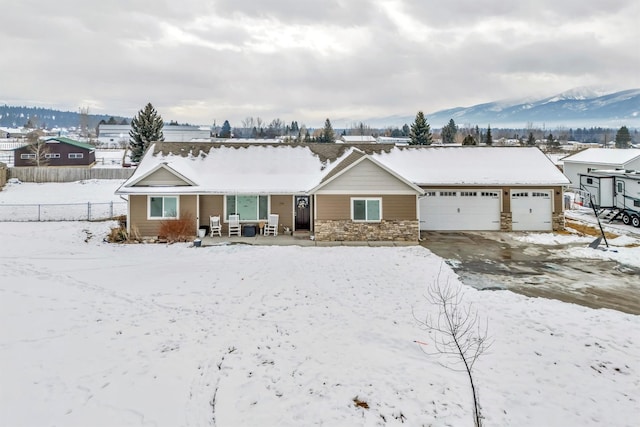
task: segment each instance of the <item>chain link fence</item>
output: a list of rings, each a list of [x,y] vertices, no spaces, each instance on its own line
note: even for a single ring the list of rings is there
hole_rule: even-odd
[[[96,221],[114,219],[120,216],[127,214],[127,202],[114,202],[98,203],[88,202],[86,203],[56,204],[0,204],[0,221],[9,222],[64,221]]]

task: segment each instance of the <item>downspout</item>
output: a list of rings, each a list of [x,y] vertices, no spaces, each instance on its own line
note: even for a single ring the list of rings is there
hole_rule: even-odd
[[[200,225],[199,218],[200,220],[200,194],[196,194],[196,230],[195,234],[198,238],[198,233]]]

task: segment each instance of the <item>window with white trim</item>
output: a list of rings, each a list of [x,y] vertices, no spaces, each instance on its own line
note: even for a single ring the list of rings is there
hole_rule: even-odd
[[[69,159],[82,159],[84,155],[82,154],[84,153],[69,153],[68,156]]]
[[[269,200],[267,195],[227,195],[225,199],[225,217],[227,221],[230,214],[238,214],[240,217],[240,221],[249,221],[268,220],[269,208]]]
[[[178,196],[148,196],[148,219],[175,219],[179,217],[178,213],[179,211],[179,200]]]
[[[36,154],[21,154],[21,157],[19,157],[23,160],[31,160],[36,159]]]
[[[380,222],[382,217],[382,198],[351,198],[351,218],[353,221],[368,222]]]
[[[46,153],[45,156],[46,159],[59,158],[60,158],[60,153]]]

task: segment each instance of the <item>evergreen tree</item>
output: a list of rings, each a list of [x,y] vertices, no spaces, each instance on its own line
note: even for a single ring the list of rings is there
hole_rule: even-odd
[[[430,126],[427,121],[422,111],[418,111],[414,122],[411,126],[410,131],[410,145],[431,145],[432,141],[432,135],[430,130]]]
[[[327,118],[323,129],[319,137],[318,142],[329,143],[331,143],[335,142],[335,133],[333,129],[330,121],[329,118]]]
[[[617,132],[616,134],[615,141],[615,147],[618,148],[629,148],[630,143],[631,141],[631,137],[628,129],[626,126],[622,126]]]
[[[445,144],[452,144],[455,142],[455,138],[458,130],[458,128],[453,119],[450,119],[449,123],[442,128],[442,142]]]
[[[111,116],[106,123],[106,124],[111,125],[116,125],[117,123],[116,119],[114,118],[116,117]]]
[[[476,145],[476,141],[474,137],[472,135],[468,134],[463,140],[462,145]]]
[[[529,146],[534,146],[536,145],[536,141],[534,136],[532,131],[531,133],[530,131],[527,141],[527,143],[525,143]]]
[[[410,136],[410,128],[408,124],[404,124],[402,127],[402,135],[403,137],[407,137]]]
[[[489,124],[487,131],[486,138],[486,145],[490,146],[493,145],[493,141],[491,132],[491,128]]]
[[[225,120],[221,128],[220,135],[218,135],[222,138],[231,138],[231,128],[230,124],[228,120]]]
[[[129,144],[131,152],[131,161],[138,162],[150,144],[156,141],[165,141],[162,130],[164,125],[162,118],[156,111],[152,104],[148,103],[143,110],[139,111],[136,117],[131,120],[131,129],[129,133],[130,137]]]

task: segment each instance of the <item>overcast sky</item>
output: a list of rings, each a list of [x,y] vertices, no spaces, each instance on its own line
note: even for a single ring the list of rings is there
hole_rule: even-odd
[[[204,125],[227,120],[237,127],[249,115],[270,122],[274,117],[320,127],[328,117],[336,127],[345,127],[357,121],[394,115],[411,116],[419,110],[429,112],[504,99],[553,95],[576,87],[593,86],[611,91],[640,87],[640,0],[493,0],[430,2],[422,0],[141,0],[117,1],[53,0],[0,0],[0,103],[46,107],[74,111],[86,105],[92,114],[134,115],[149,101],[165,119]]]

